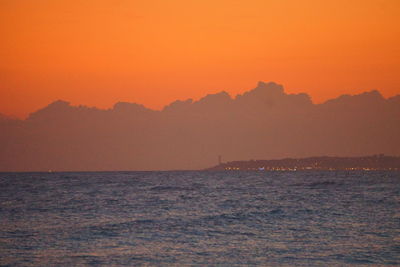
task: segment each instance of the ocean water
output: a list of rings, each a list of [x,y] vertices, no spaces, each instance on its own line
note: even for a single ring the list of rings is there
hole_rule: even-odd
[[[250,265],[273,266],[400,266],[400,172],[316,172],[209,172],[184,171],[180,172],[102,172],[62,173],[0,173],[0,266],[183,266],[187,265],[226,266]]]

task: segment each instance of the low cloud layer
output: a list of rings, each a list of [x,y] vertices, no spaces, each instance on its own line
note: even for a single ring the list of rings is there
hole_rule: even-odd
[[[0,116],[0,171],[129,170],[150,170],[201,169],[215,165],[220,154],[224,161],[316,156],[328,155],[333,156],[355,156],[384,153],[390,155],[400,155],[400,95],[387,99],[383,98],[377,90],[353,96],[344,95],[321,104],[313,104],[307,94],[286,94],[282,86],[277,84],[260,82],[256,88],[234,98],[225,92],[206,96],[198,101],[175,101],[161,111],[155,111],[133,103],[116,103],[112,109],[104,110],[82,106],[77,107],[63,101],[57,101],[32,114],[25,120],[16,120]]]

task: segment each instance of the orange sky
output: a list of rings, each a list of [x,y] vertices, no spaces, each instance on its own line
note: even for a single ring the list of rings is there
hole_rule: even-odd
[[[173,100],[191,98],[198,99],[206,94],[225,90],[233,95],[253,88],[259,80],[282,83],[289,93],[308,92],[317,103],[344,93],[354,94],[378,88],[386,97],[400,93],[400,1],[396,0],[165,0],[115,0],[111,1],[93,0],[0,0],[0,113],[21,117],[58,99],[64,99],[72,103],[108,108],[118,101],[138,102],[148,107],[159,109]]]

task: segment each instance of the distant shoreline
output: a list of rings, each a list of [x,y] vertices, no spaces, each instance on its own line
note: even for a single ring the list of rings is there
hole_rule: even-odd
[[[332,171],[351,171],[355,170],[370,171],[380,170],[395,171],[400,171],[400,157],[396,156],[386,156],[382,154],[378,155],[375,155],[359,157],[333,157],[325,156],[301,158],[289,158],[269,160],[232,161],[224,163],[205,169],[211,171],[238,171],[242,170],[251,171],[305,171],[309,170]]]
[[[389,156],[382,154],[373,155],[358,157],[346,157],[320,156],[300,158],[289,158],[266,160],[246,160],[225,162],[209,168],[201,169],[182,169],[160,170],[74,170],[47,170],[2,171],[0,173],[73,173],[96,173],[119,172],[123,173],[136,172],[182,172],[205,171],[400,171],[400,156]]]

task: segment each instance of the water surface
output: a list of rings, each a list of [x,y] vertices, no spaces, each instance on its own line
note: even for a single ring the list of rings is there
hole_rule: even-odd
[[[82,265],[107,266],[154,265],[158,266],[205,265],[230,266],[234,265],[295,266],[400,265],[400,172],[316,172],[181,172],[105,172],[65,173],[0,173],[0,266],[78,266]]]

